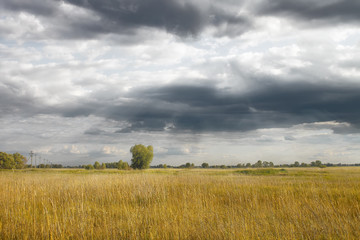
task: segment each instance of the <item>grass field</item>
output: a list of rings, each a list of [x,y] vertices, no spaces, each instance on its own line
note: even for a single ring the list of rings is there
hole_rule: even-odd
[[[184,170],[164,169],[137,171],[106,170],[102,171],[68,170],[37,170],[0,171],[0,239],[360,239],[360,168],[352,167],[340,167],[342,168],[247,169],[204,170],[200,169]]]

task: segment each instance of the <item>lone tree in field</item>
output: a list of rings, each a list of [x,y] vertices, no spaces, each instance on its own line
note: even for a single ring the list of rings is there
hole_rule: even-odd
[[[130,152],[132,153],[132,157],[131,162],[132,162],[131,167],[134,169],[144,169],[149,168],[151,162],[153,158],[153,147],[150,145],[146,147],[145,146],[141,144],[138,144],[131,147]]]

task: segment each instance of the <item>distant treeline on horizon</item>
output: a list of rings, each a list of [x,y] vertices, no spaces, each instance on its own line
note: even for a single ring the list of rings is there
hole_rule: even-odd
[[[41,164],[35,165],[27,164],[27,159],[22,155],[18,153],[10,154],[4,152],[0,152],[0,169],[10,169],[33,168],[84,168],[88,170],[95,169],[113,169],[128,170],[132,167],[125,161],[121,160],[117,162],[103,163],[100,164],[97,160],[93,165],[90,164],[86,165],[68,166],[64,166],[61,164]],[[319,160],[314,161],[310,163],[307,163],[295,161],[293,164],[275,164],[272,162],[258,160],[255,164],[247,163],[240,163],[236,165],[210,165],[205,162],[198,166],[193,163],[188,162],[184,164],[178,166],[174,166],[165,164],[161,164],[153,166],[150,166],[150,168],[183,168],[187,169],[194,168],[215,168],[219,169],[236,168],[276,168],[281,167],[281,168],[304,167],[317,167],[321,168],[330,167],[355,166],[360,166],[360,163],[349,164],[339,163],[335,164],[331,163],[323,163]]]
[[[333,164],[335,163],[323,163],[319,160],[309,163],[300,163],[296,161],[292,164],[273,164],[272,162],[262,161],[260,160],[253,164],[249,163],[240,163],[236,165],[210,165],[207,163],[203,163],[197,167],[194,163],[188,163],[176,166],[164,164],[150,166],[150,168],[158,169],[161,168],[173,168],[177,169],[182,168],[211,168],[218,169],[239,168],[281,168],[304,167],[318,167],[322,168],[327,167],[337,167],[356,166],[360,166],[360,163],[349,164],[339,163]],[[48,165],[41,164],[36,167],[39,168],[85,168],[89,165],[64,166],[60,164],[56,164]],[[107,169],[119,169],[119,162],[111,162],[109,163],[104,163]],[[28,164],[27,167],[31,167]],[[104,169],[103,167],[99,169]]]

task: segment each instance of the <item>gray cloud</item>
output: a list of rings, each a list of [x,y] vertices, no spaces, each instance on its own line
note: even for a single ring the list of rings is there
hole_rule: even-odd
[[[118,130],[117,133],[127,133],[133,131],[188,131],[192,132],[245,131],[261,128],[280,127],[288,127],[296,124],[327,121],[348,122],[358,129],[360,125],[360,112],[356,103],[360,101],[359,87],[355,85],[343,86],[313,84],[300,82],[284,84],[273,82],[267,82],[266,87],[255,89],[244,94],[229,93],[227,90],[210,87],[173,85],[148,89],[136,89],[127,95],[127,102],[108,105],[100,102],[90,104],[86,100],[71,110],[63,107],[57,109],[63,116],[70,117],[82,116],[86,113],[114,120],[127,122],[128,126]],[[338,128],[337,133],[346,133]]]
[[[360,4],[358,1],[348,0],[323,1],[309,0],[290,1],[286,0],[265,0],[260,2],[260,4],[256,6],[259,14],[274,15],[283,15],[288,17],[292,17],[304,20],[308,22],[315,23],[312,21],[317,20],[328,24],[332,24],[335,22],[343,23],[346,22],[354,22],[359,23]]]
[[[360,99],[358,86],[342,86],[313,84],[301,82],[282,84],[274,82],[268,82],[264,88],[259,88],[248,93],[239,95],[227,93],[225,90],[208,87],[176,86],[172,86],[149,90],[135,95],[136,98],[143,97],[150,103],[163,102],[187,106],[181,110],[177,110],[175,105],[169,109],[153,109],[150,104],[146,106],[146,114],[139,113],[132,115],[132,119],[143,121],[145,126],[150,118],[152,123],[157,122],[157,129],[169,122],[173,123],[178,130],[204,131],[244,131],[258,128],[277,127],[286,127],[305,122],[328,121],[337,121],[350,123],[360,128],[360,112],[356,104]]]
[[[148,31],[147,34],[141,31],[158,29],[182,37],[197,37],[209,28],[213,29],[212,33],[219,37],[225,36],[236,37],[247,31],[255,28],[256,17],[267,15],[274,16],[283,16],[290,18],[300,19],[304,22],[310,23],[316,27],[316,20],[323,24],[328,24],[352,22],[359,22],[358,14],[360,7],[358,2],[349,0],[322,2],[311,0],[294,1],[280,0],[265,0],[249,4],[247,1],[240,1],[235,4],[230,1],[218,2],[207,1],[157,0],[66,0],[62,1],[54,0],[39,1],[35,0],[30,2],[26,0],[5,0],[0,2],[0,7],[6,11],[19,12],[28,12],[37,16],[45,28],[43,32],[27,34],[35,38],[80,39],[90,39],[106,36],[115,42],[125,44],[132,44],[143,41],[149,38]],[[64,3],[74,6],[84,11],[74,11],[63,7]],[[252,12],[247,15],[243,12]],[[4,29],[8,34],[9,29]]]
[[[158,87],[144,88],[135,88],[129,92],[125,93],[113,91],[114,98],[107,92],[102,93],[96,92],[86,97],[79,97],[70,102],[49,105],[22,90],[20,86],[7,84],[1,87],[2,114],[13,115],[34,115],[39,114],[58,115],[69,118],[96,116],[126,124],[113,132],[120,133],[128,133],[134,131],[209,132],[224,131],[246,131],[260,128],[287,127],[303,123],[334,121],[350,123],[354,128],[360,128],[360,111],[357,104],[360,100],[360,87],[356,84],[345,83],[341,85],[329,82],[310,83],[304,81],[282,82],[266,79],[259,80],[253,79],[253,84],[247,91],[242,93],[225,89],[221,89],[211,85],[206,86],[180,85],[166,85]],[[352,129],[333,126],[334,133],[348,133]],[[96,129],[88,129],[85,134],[91,135],[102,134]]]
[[[197,3],[190,1],[166,0],[151,0],[147,1],[135,0],[130,1],[128,0],[107,1],[93,0],[86,1],[78,0],[65,0],[67,2],[83,8],[89,9],[101,17],[103,25],[103,31],[121,32],[125,30],[143,27],[150,27],[164,29],[168,32],[181,36],[196,36],[204,30],[208,26],[218,26],[226,23],[228,27],[217,34],[240,34],[250,26],[249,20],[243,16],[238,16],[237,11],[216,7],[209,3],[201,1]],[[242,4],[240,3],[237,7],[240,9]],[[107,25],[109,28],[105,29]],[[90,31],[96,29],[89,29]]]
[[[252,25],[251,21],[248,17],[237,14],[242,8],[242,3],[237,4],[235,9],[225,5],[217,4],[216,6],[210,2],[204,1],[195,2],[191,1],[171,0],[150,0],[146,1],[138,0],[69,0],[59,1],[55,0],[39,1],[16,0],[16,1],[5,0],[0,3],[0,7],[8,11],[17,12],[27,12],[36,15],[46,26],[45,32],[32,37],[37,38],[80,39],[86,39],[98,37],[101,35],[110,35],[115,34],[114,41],[120,41],[126,44],[133,42],[139,42],[138,38],[143,39],[144,37],[138,36],[142,30],[155,28],[182,37],[196,37],[209,27],[215,27],[215,35],[220,36],[236,36],[241,34],[250,29]],[[83,11],[74,11],[63,7],[64,3],[69,4],[83,10]],[[128,36],[132,36],[131,40]]]
[[[20,84],[13,82],[2,80],[0,83],[0,112],[1,116],[8,115],[33,115],[41,112],[42,111],[41,107],[42,105],[37,98],[24,89]]]
[[[1,8],[16,12],[26,11],[36,15],[51,16],[56,12],[58,7],[60,3],[60,1],[54,0],[34,0],[30,1],[22,0],[2,0],[0,3]]]
[[[89,135],[95,135],[93,136],[100,135],[106,133],[106,132],[100,129],[96,128],[91,128],[87,129],[84,133],[84,134]]]

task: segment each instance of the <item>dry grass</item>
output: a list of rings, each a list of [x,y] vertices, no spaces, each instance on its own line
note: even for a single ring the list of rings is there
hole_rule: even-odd
[[[328,168],[326,169],[289,169],[273,175],[243,174],[237,170],[182,170],[108,171],[103,172],[78,170],[74,171],[0,171],[0,239],[360,239],[360,168]]]

